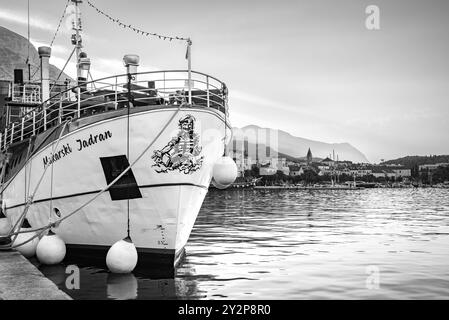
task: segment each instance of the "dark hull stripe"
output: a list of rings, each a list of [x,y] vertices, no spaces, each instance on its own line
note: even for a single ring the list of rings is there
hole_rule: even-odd
[[[164,184],[157,184],[140,186],[138,187],[143,189],[150,188],[168,187],[172,186],[191,186],[201,188],[207,190],[208,190],[208,187],[201,185],[194,184],[190,183],[168,183]],[[64,196],[57,197],[53,197],[53,201],[56,200],[64,199],[74,197],[87,195],[99,193],[102,190],[98,190],[94,191],[86,192],[82,193],[78,193]],[[32,203],[39,203],[49,201],[52,199],[50,198],[46,198],[44,199],[36,200]],[[23,206],[27,203],[24,202],[24,203],[9,207],[6,208],[6,210]]]
[[[110,248],[110,246],[97,245],[93,245],[75,244],[68,243],[67,242],[66,247],[71,250],[93,251],[102,252],[107,252]],[[138,252],[138,253],[147,254],[153,254],[168,255],[173,256],[177,255],[174,249],[167,249],[149,248],[135,247]],[[178,252],[178,256],[179,254],[182,250],[179,250]]]
[[[139,256],[136,271],[148,271],[153,272],[157,270],[150,270],[154,267],[165,267],[162,269],[157,269],[159,274],[161,270],[171,272],[173,268],[179,265],[185,255],[185,249],[183,248],[177,251],[173,249],[167,249],[145,248],[138,247],[137,250]],[[111,246],[71,244],[66,244],[67,250],[65,261],[71,263],[89,266],[97,266],[102,268],[106,268],[105,261],[106,255]]]

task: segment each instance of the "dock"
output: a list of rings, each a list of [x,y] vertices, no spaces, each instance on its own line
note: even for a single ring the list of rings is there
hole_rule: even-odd
[[[30,262],[17,251],[0,251],[0,300],[72,300],[72,298],[58,288],[52,281],[48,279]]]

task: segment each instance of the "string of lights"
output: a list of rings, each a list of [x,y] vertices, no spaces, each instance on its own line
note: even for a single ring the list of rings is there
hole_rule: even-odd
[[[185,41],[189,44],[191,44],[191,42],[190,38],[178,37],[176,37],[164,35],[144,31],[129,24],[124,23],[119,20],[112,17],[92,4],[89,0],[87,0],[88,5],[94,9],[100,14],[104,16],[121,27],[130,29],[137,33],[138,34],[143,35],[149,37],[154,37],[158,38],[162,40],[172,41],[174,40]]]
[[[66,4],[62,15],[60,19],[56,30],[52,40],[50,44],[50,46],[51,48],[55,40],[62,23],[65,16],[66,11],[68,6],[70,2],[70,0],[68,0]]]

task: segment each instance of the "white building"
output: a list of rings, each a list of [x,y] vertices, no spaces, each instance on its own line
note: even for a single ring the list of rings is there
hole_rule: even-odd
[[[285,158],[272,158],[270,162],[270,166],[271,168],[275,168],[278,171],[282,171],[285,175],[289,175],[290,174],[290,170],[287,163],[287,159]]]
[[[290,176],[290,170],[288,166],[287,167],[283,167],[280,169],[277,170],[284,172],[283,173],[283,174],[288,176],[289,174]]]
[[[395,171],[390,169],[386,169],[388,170],[384,170],[385,176],[389,178],[397,178],[397,175]]]
[[[381,178],[386,177],[384,170],[376,169],[375,168],[372,172],[372,175],[376,178]]]
[[[296,166],[290,166],[290,176],[299,176],[303,174],[304,173],[304,169],[302,167]]]
[[[277,170],[276,168],[268,167],[260,167],[259,171],[259,175],[262,176],[270,176],[276,174]]]
[[[362,177],[366,176],[371,175],[373,171],[370,169],[365,169],[353,168],[349,170],[350,175],[354,175],[358,177]]]
[[[411,169],[401,168],[399,169],[394,169],[392,170],[396,173],[396,177],[400,177],[407,178],[411,177]]]
[[[449,166],[449,163],[440,163],[436,164],[432,164],[420,165],[419,167],[419,171],[433,171],[439,168],[440,167]]]

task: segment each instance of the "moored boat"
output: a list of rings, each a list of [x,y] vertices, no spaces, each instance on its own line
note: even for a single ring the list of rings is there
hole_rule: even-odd
[[[126,73],[96,80],[88,81],[89,59],[82,49],[80,30],[77,17],[72,39],[75,46],[77,69],[76,83],[50,83],[48,71],[51,48],[39,47],[41,82],[8,83],[7,101],[3,109],[0,133],[2,214],[16,230],[26,219],[36,231],[52,229],[66,242],[69,253],[77,251],[92,252],[102,256],[113,243],[129,235],[143,259],[174,266],[179,260],[209,187],[215,162],[223,156],[223,150],[231,128],[228,119],[227,88],[225,84],[212,76],[189,69],[138,73],[140,58],[134,54],[125,56]],[[78,11],[81,0],[72,1]]]

